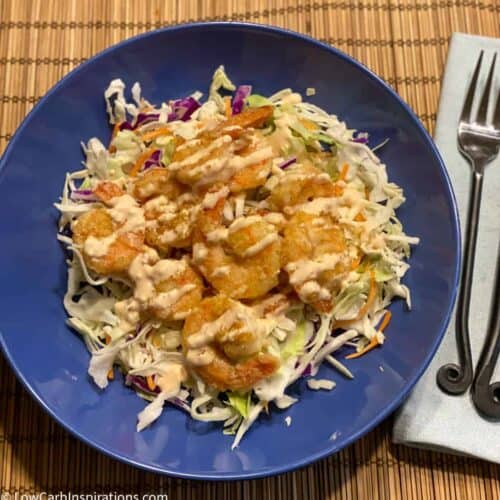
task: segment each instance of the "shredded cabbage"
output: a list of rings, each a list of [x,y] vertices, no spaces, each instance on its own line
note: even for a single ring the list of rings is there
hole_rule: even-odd
[[[209,91],[209,99],[215,102],[219,110],[219,111],[223,112],[224,108],[224,101],[222,97],[219,92],[221,88],[230,91],[234,91],[236,88],[227,75],[226,76],[225,70],[223,64],[216,69],[213,76]]]
[[[250,392],[246,394],[241,394],[232,392],[228,392],[227,394],[229,405],[233,407],[243,418],[247,418],[249,413],[250,405],[250,399],[251,395]]]
[[[288,337],[281,350],[281,358],[286,361],[289,357],[296,357],[303,354],[306,342],[306,322],[304,319],[299,325],[298,323],[296,330]]]
[[[137,431],[141,431],[152,423],[161,415],[163,408],[165,402],[169,399],[177,395],[177,390],[172,392],[162,392],[138,414]]]
[[[107,165],[109,153],[100,140],[96,138],[91,138],[86,145],[82,143],[82,147],[86,156],[86,160],[85,164],[90,176],[94,176],[100,179],[107,179],[108,175]]]
[[[245,100],[248,107],[259,107],[271,105],[273,104],[269,99],[265,97],[258,94],[250,94]]]

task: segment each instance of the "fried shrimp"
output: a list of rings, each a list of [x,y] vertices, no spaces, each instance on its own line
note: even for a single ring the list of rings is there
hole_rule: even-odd
[[[264,185],[271,171],[271,162],[269,158],[252,163],[237,169],[232,177],[228,181],[229,188],[231,192],[236,193],[247,190],[256,188]],[[252,134],[248,134],[239,139],[249,141],[248,145],[245,145],[241,151],[239,151],[239,155],[243,162],[247,163],[247,159],[258,152],[260,148],[268,146],[264,138],[260,132],[254,131]]]
[[[222,216],[225,198],[221,197],[212,209],[201,209],[197,224],[197,229],[195,233],[193,253],[193,261],[205,278],[216,290],[233,298],[254,298],[262,296],[278,284],[278,277],[280,269],[280,260],[281,242],[276,228],[262,217],[257,215],[247,217],[243,216],[236,219],[226,228],[222,223]]]
[[[239,137],[241,134],[243,129],[262,127],[273,115],[274,110],[272,106],[263,106],[256,108],[249,108],[238,114],[233,115],[226,120],[220,123],[212,133],[213,136],[221,133],[230,133],[233,138]]]
[[[122,310],[138,311],[147,316],[152,316],[167,321],[183,320],[198,304],[202,299],[203,285],[202,280],[185,259],[178,260],[174,259],[159,259],[155,252],[151,250],[138,255],[130,265],[129,274],[135,285],[133,297],[123,302]]]
[[[125,273],[133,260],[143,249],[145,233],[145,221],[142,210],[128,194],[116,197],[110,198],[108,202],[113,208],[99,208],[88,211],[79,217],[73,224],[73,240],[75,244],[83,249],[83,256],[87,266],[98,274],[109,275],[121,275]]]
[[[181,196],[175,201],[170,201],[163,195],[152,199],[145,203],[144,207],[146,220],[146,232],[145,239],[146,243],[161,252],[167,254],[171,248],[183,248],[190,247],[192,243],[192,234],[197,212],[198,214],[198,199],[188,193]]]
[[[225,167],[229,159],[234,153],[234,145],[232,139],[229,135],[223,135],[215,139],[204,137],[196,138],[178,147],[173,156],[173,161],[168,167],[175,175],[179,182],[189,185],[195,185],[205,177],[218,179],[222,176],[227,177],[227,171]]]
[[[184,353],[191,368],[209,385],[221,391],[228,390],[241,391],[249,389],[261,380],[273,374],[279,368],[279,359],[266,351],[267,337],[270,332],[270,322],[259,317],[252,308],[243,305],[222,295],[204,299],[186,319],[182,333]]]
[[[138,202],[143,202],[154,197],[162,195],[166,197],[169,200],[174,200],[183,193],[183,187],[174,179],[172,174],[165,168],[152,168],[138,176],[134,183],[133,190],[133,195]]]
[[[194,270],[184,261],[170,260],[168,266],[172,263],[179,263],[183,264],[175,269],[172,275],[161,279],[156,278],[155,290],[157,294],[151,301],[149,307],[153,315],[163,320],[175,320],[184,319],[190,312],[200,301],[202,297],[203,285],[202,280]],[[165,261],[160,261],[161,266]]]
[[[257,108],[245,111],[224,121],[210,131],[204,131],[197,137],[177,147],[172,159],[172,163],[167,167],[181,183],[193,186],[209,186],[215,183],[227,182],[232,192],[239,192],[246,189],[250,189],[263,185],[270,171],[270,160],[273,154],[272,148],[267,142],[260,132],[250,128],[263,123],[272,115],[272,109]]]
[[[290,170],[278,177],[273,179],[271,187],[271,192],[267,200],[269,207],[275,210],[284,211],[286,208],[308,202],[316,198],[321,198],[336,197],[342,194],[342,189],[331,180],[328,174],[311,165],[300,165],[295,168]]]
[[[327,312],[331,310],[333,303],[334,292],[340,288],[340,281],[351,267],[351,261],[345,256],[346,244],[345,238],[341,228],[331,215],[322,215],[297,212],[288,222],[284,230],[284,235],[282,255],[282,265],[289,275],[289,280],[302,301],[311,305],[321,312]]]

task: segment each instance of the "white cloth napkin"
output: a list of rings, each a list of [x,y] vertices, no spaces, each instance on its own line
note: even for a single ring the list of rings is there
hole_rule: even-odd
[[[500,422],[489,422],[477,414],[469,392],[461,396],[449,396],[440,391],[436,384],[436,373],[443,364],[458,361],[453,318],[439,350],[425,373],[398,414],[394,425],[393,440],[406,445],[468,455],[500,463]],[[463,234],[465,227],[470,177],[470,166],[457,150],[456,131],[465,93],[481,49],[485,49],[480,84],[484,84],[491,59],[496,50],[500,58],[500,39],[481,37],[455,33],[451,38],[439,106],[435,135],[435,140],[444,160],[456,194]],[[497,158],[485,171],[470,313],[470,330],[473,361],[475,367],[484,341],[489,315],[500,229],[500,158]],[[497,58],[495,92],[499,87],[500,65]],[[496,366],[494,380],[500,380],[500,366]]]

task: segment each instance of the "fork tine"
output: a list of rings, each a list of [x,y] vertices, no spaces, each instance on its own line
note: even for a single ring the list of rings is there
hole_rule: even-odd
[[[497,94],[496,105],[493,117],[493,125],[496,129],[500,129],[500,89]]]
[[[488,105],[491,87],[493,79],[496,57],[497,54],[495,53],[491,64],[487,80],[480,103],[477,117],[475,121],[480,125],[486,125],[487,119]]]
[[[461,114],[460,121],[471,122],[471,113],[473,101],[479,75],[484,52],[485,51],[481,50],[468,90]]]

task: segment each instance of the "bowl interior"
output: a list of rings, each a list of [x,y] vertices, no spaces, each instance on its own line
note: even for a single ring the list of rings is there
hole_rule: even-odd
[[[309,39],[283,30],[238,24],[207,24],[178,27],[151,33],[115,46],[78,68],[56,86],[33,111],[12,140],[2,160],[0,174],[0,283],[4,284],[0,309],[0,326],[3,347],[16,372],[40,403],[68,429],[98,448],[118,458],[154,470],[185,477],[212,478],[254,477],[288,470],[338,450],[370,429],[401,402],[434,353],[447,323],[455,292],[459,254],[458,224],[454,202],[446,172],[430,139],[409,109],[381,81],[341,53]],[[96,135],[107,144],[110,135],[102,93],[111,79],[122,78],[128,87],[139,80],[146,98],[154,102],[187,95],[198,89],[206,92],[214,69],[222,63],[234,82],[252,84],[255,91],[265,95],[288,86],[303,94],[308,86],[317,89],[310,101],[337,115],[351,127],[371,133],[373,145],[383,138],[391,139],[379,154],[388,167],[389,178],[403,187],[408,201],[398,212],[408,234],[420,236],[421,243],[414,252],[405,282],[412,289],[413,311],[407,312],[401,301],[392,305],[393,317],[384,347],[365,357],[348,363],[356,378],[349,382],[325,366],[322,374],[337,381],[334,392],[315,392],[299,389],[301,401],[286,411],[275,411],[259,420],[236,451],[230,451],[231,438],[222,434],[219,425],[195,422],[175,408],[167,407],[157,424],[139,434],[135,432],[136,415],[145,404],[117,379],[102,395],[86,375],[89,356],[81,339],[65,326],[66,315],[62,305],[66,276],[63,251],[56,239],[57,212],[51,204],[59,198],[66,171],[76,170],[83,159],[79,142]],[[285,426],[284,417],[292,416],[291,427]]]

